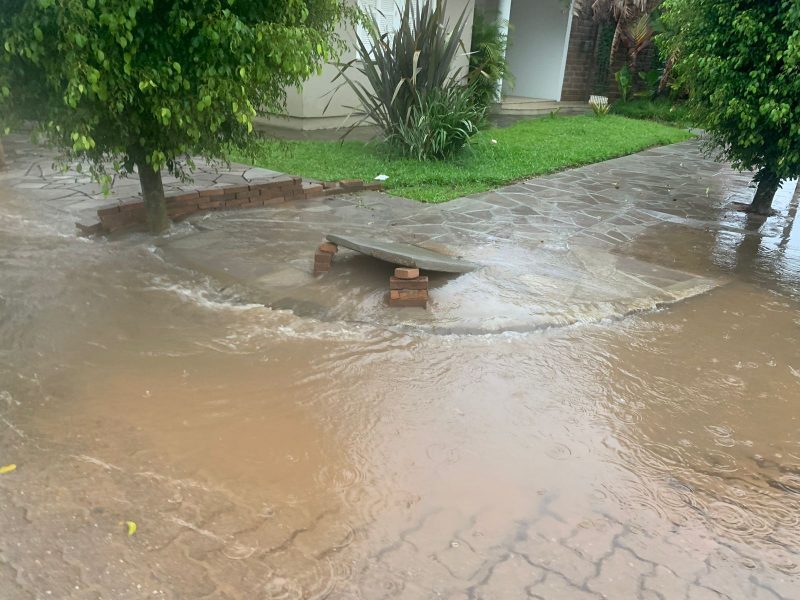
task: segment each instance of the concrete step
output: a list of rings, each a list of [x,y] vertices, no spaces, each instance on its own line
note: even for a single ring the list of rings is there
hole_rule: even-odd
[[[556,111],[561,115],[570,115],[587,114],[591,112],[588,103],[580,102],[531,101],[512,101],[499,103],[494,105],[491,110],[491,114],[495,115],[510,116],[547,116]]]

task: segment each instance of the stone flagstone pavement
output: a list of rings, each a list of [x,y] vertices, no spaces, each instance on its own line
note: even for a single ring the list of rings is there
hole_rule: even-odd
[[[377,192],[288,202],[278,206],[242,211],[199,214],[159,245],[167,258],[205,273],[228,286],[235,285],[247,300],[318,317],[356,321],[374,321],[447,331],[525,330],[621,316],[654,308],[704,292],[723,282],[718,279],[640,261],[618,251],[651,227],[677,223],[699,229],[720,229],[750,236],[742,214],[733,203],[750,201],[749,177],[703,156],[699,141],[689,141],[510,185],[443,204],[424,204]],[[460,277],[433,277],[431,311],[384,311],[385,273],[344,252],[337,256],[337,267],[317,283],[311,277],[313,249],[327,233],[343,233],[415,244],[484,265],[480,271]],[[109,203],[88,178],[76,173],[58,173],[52,169],[50,155],[15,139],[7,143],[12,171],[4,176],[9,184],[73,220],[91,220],[98,206]],[[223,183],[234,184],[282,175],[273,171],[234,164],[222,171],[200,161],[192,183],[165,177],[167,191],[188,190]],[[139,183],[132,177],[114,181],[112,200],[136,195]],[[774,204],[784,208],[794,193],[795,182],[787,183]],[[356,298],[344,292],[356,287],[368,290]],[[786,220],[782,213],[772,221]]]

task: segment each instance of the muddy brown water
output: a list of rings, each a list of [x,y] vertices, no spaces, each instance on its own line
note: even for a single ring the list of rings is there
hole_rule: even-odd
[[[314,316],[313,311],[271,310],[184,266],[177,266],[141,235],[110,241],[76,239],[70,225],[18,196],[3,192],[0,218],[0,462],[19,465],[0,481],[0,598],[60,598],[799,598],[800,589],[800,233],[767,227],[743,235],[667,225],[651,229],[624,250],[630,257],[726,279],[727,285],[662,310],[544,330],[449,334]],[[136,535],[126,536],[123,521],[137,522]]]

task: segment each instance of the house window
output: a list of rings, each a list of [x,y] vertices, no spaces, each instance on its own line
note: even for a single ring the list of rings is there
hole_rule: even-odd
[[[400,5],[404,4],[402,1],[398,2],[395,0],[358,0],[359,8],[366,12],[367,14],[374,15],[380,34],[391,33],[395,31],[399,28],[401,23],[402,9]],[[361,24],[357,28],[357,33],[359,37],[364,43],[368,50],[371,50],[371,42],[366,30]]]

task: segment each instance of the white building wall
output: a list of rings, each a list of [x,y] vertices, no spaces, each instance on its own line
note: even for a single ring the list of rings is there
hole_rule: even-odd
[[[513,0],[511,7],[511,29],[509,35],[510,45],[507,54],[510,69],[516,80],[513,87],[506,85],[503,92],[508,95],[560,101],[561,96],[571,13],[570,7],[561,0]]]

